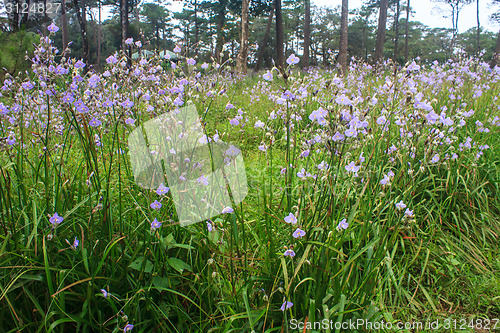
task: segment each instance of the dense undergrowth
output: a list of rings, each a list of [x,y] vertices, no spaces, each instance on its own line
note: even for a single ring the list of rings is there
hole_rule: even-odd
[[[353,61],[345,79],[332,71],[311,69],[307,74],[295,69],[293,56],[283,77],[275,70],[244,78],[235,77],[224,64],[195,64],[189,59],[166,71],[153,59],[134,62],[130,69],[119,55],[109,57],[105,73],[84,73],[83,63],[57,57],[48,36],[37,47],[31,78],[5,78],[0,97],[0,297],[1,332],[121,332],[280,332],[295,331],[292,322],[312,323],[328,319],[333,323],[359,319],[388,322],[445,319],[491,319],[500,317],[500,271],[499,248],[500,219],[499,66],[492,70],[478,59],[461,59],[441,64],[411,64],[395,72],[388,64],[376,68]],[[185,227],[179,226],[170,191],[143,190],[135,183],[127,147],[128,134],[151,118],[180,109],[189,102],[195,103],[209,139],[238,145],[245,160],[249,192],[244,202],[207,221]],[[320,331],[338,331],[333,326]]]

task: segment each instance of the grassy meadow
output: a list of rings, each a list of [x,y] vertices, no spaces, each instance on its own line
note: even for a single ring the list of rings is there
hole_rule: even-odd
[[[155,59],[134,61],[129,69],[121,55],[110,56],[102,73],[85,72],[85,64],[56,53],[48,35],[38,44],[29,77],[5,77],[0,92],[0,332],[373,332],[367,323],[429,322],[439,320],[438,332],[479,332],[500,330],[500,261],[499,256],[500,214],[500,70],[471,57],[440,63],[420,63],[418,59],[397,70],[389,62],[376,67],[354,60],[344,78],[336,70],[312,69],[303,73],[291,56],[282,75],[275,69],[244,77],[235,76],[227,64],[199,63],[187,58],[165,70]],[[175,111],[192,102],[196,106],[208,140],[220,140],[239,147],[245,163],[249,194],[241,204],[220,208],[219,216],[185,227],[179,225],[171,192],[166,188],[147,190],[136,185],[128,151],[127,136],[147,121],[165,113]],[[358,320],[366,324],[352,329],[334,325]],[[328,325],[312,327],[313,323],[328,321]],[[410,328],[397,331],[418,332],[423,329]]]

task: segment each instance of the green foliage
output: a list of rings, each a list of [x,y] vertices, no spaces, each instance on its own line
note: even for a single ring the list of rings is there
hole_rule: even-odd
[[[0,31],[0,43],[2,46],[2,50],[0,53],[0,79],[7,73],[16,76],[19,72],[23,72],[31,68],[31,62],[25,59],[27,56],[31,58],[33,57],[33,52],[35,48],[33,44],[38,44],[39,36],[31,32],[25,30],[21,30],[14,33],[5,33]]]

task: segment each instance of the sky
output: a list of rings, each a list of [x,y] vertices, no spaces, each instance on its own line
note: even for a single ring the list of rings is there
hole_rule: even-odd
[[[428,26],[435,28],[439,27],[448,28],[452,28],[451,18],[443,18],[443,14],[440,14],[437,8],[438,4],[430,0],[411,0],[410,5],[415,13],[411,16],[410,20],[419,21]],[[487,30],[498,33],[500,26],[496,23],[491,22],[489,18],[491,14],[500,9],[500,6],[492,6],[490,0],[480,0],[480,25]],[[476,9],[476,4],[474,0],[473,3],[464,7],[459,16],[458,25],[458,29],[460,33],[477,26]],[[318,6],[335,7],[341,5],[341,0],[311,0],[312,3]],[[362,4],[363,0],[349,0],[349,9],[360,8]],[[445,5],[439,3],[440,8],[447,9]],[[400,2],[404,4],[405,0]]]

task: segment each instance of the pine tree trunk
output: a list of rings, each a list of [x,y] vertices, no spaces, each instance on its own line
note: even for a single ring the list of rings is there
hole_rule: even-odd
[[[98,6],[98,36],[97,41],[98,39],[97,46],[97,68],[100,69],[101,46],[102,42],[101,31],[102,18],[101,17],[101,1],[99,1]]]
[[[310,0],[305,0],[304,2],[305,6],[304,25],[304,51],[302,61],[302,67],[303,69],[307,69],[309,67],[310,63],[310,20],[311,22],[310,13]]]
[[[380,0],[380,10],[378,23],[378,27],[376,43],[375,56],[374,60],[376,64],[378,62],[383,58],[383,51],[385,39],[386,31],[387,14],[388,4],[388,0]]]
[[[273,16],[274,18],[274,7],[272,7],[271,10],[267,23],[265,33],[260,45],[259,46],[257,61],[255,68],[255,72],[259,71],[263,61],[264,56],[264,52],[267,45],[270,33],[272,22]]]
[[[500,56],[500,31],[497,38],[497,40],[494,54],[490,63],[490,66],[492,69],[497,65],[499,56]]]
[[[409,62],[408,61],[409,55],[409,26],[410,8],[410,0],[407,0],[406,17],[406,23],[405,42],[405,63]]]
[[[197,0],[194,0],[194,11],[195,29],[195,55],[198,56],[199,49],[198,45],[199,41],[199,30],[198,11]]]
[[[398,51],[399,44],[398,46],[399,38],[399,26],[400,6],[400,0],[397,0],[396,5],[395,27],[395,32],[394,51],[394,62],[397,63],[398,61]]]
[[[479,0],[476,0],[477,12],[477,55],[478,57],[481,50],[480,49],[480,19],[479,12]]]
[[[276,25],[276,49],[277,53],[276,64],[279,69],[284,69],[284,41],[283,24],[282,17],[281,0],[274,0],[275,9]]]
[[[217,37],[215,51],[215,58],[219,63],[222,60],[220,54],[222,51],[224,42],[223,31],[224,31],[225,19],[226,12],[227,0],[219,0],[219,10],[217,16]]]
[[[61,0],[61,14],[62,28],[61,26],[62,33],[63,51],[68,45],[68,23],[66,11],[66,4],[65,0]]]
[[[243,74],[247,73],[248,44],[249,24],[248,20],[249,12],[249,4],[250,0],[242,0],[241,25],[241,36],[240,49],[237,58],[236,71]]]
[[[348,35],[348,0],[342,0],[341,19],[341,27],[340,44],[339,61],[341,65],[342,75],[347,75],[348,66],[347,63],[347,57]]]
[[[88,66],[84,67],[84,72],[88,71],[89,66],[88,62],[89,58],[89,44],[87,36],[86,25],[86,16],[85,3],[82,1],[81,7],[77,0],[73,0],[74,5],[76,10],[77,18],[80,26],[80,30],[82,37],[83,59],[83,60],[87,65]]]
[[[121,42],[122,47],[121,45],[123,51],[126,51],[127,47],[125,43],[125,41],[128,37],[128,0],[120,0],[120,4],[121,30],[121,37],[122,41]]]

